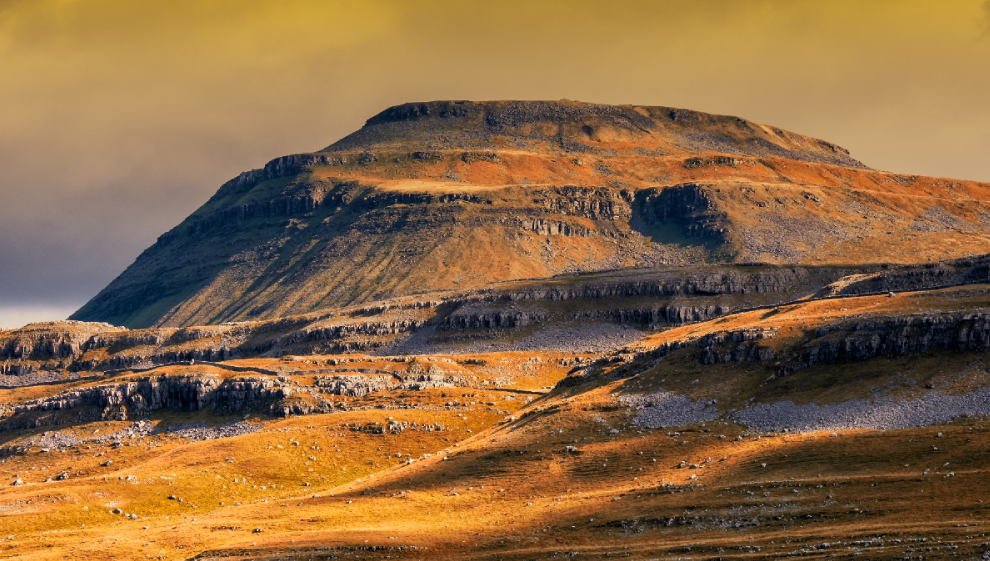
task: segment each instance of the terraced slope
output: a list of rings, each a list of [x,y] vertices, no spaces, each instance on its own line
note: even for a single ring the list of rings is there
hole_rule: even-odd
[[[131,349],[155,351],[157,364],[113,371],[79,369],[80,377],[0,389],[0,524],[5,530],[0,553],[14,558],[139,559],[282,559],[345,558],[473,559],[718,557],[730,559],[857,555],[872,559],[979,557],[988,549],[988,446],[990,442],[990,286],[975,273],[982,259],[924,267],[890,268],[881,275],[903,291],[800,299],[663,328],[627,345],[600,352],[532,351],[373,356],[361,353],[189,360],[176,351],[203,353],[254,324],[132,331],[92,324],[38,325],[9,334],[3,349],[19,349],[21,361],[110,359]],[[560,296],[583,285],[574,282],[556,287]],[[293,323],[283,319],[281,336],[293,335]],[[867,272],[834,284],[849,288]],[[931,285],[942,270],[942,289]]]
[[[162,237],[106,288],[72,317],[132,327],[205,325],[231,321],[262,320],[439,291],[487,289],[502,282],[623,269],[683,267],[716,263],[753,263],[850,266],[881,263],[923,263],[987,252],[990,186],[980,183],[899,175],[870,170],[832,144],[741,119],[667,108],[599,105],[565,102],[441,102],[396,106],[374,117],[359,131],[316,153],[280,157],[223,185],[206,204]]]

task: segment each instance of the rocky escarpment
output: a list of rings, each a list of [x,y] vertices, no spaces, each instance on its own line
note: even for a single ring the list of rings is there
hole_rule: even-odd
[[[730,230],[727,216],[710,197],[706,189],[697,184],[684,184],[661,189],[644,189],[636,193],[636,211],[650,234],[650,227],[669,225],[675,226],[674,232],[686,237],[708,241],[710,245],[719,246],[727,243]],[[664,239],[662,234],[656,237]]]
[[[102,420],[125,420],[145,417],[159,411],[185,412],[208,411],[220,415],[250,412],[279,417],[334,412],[335,408],[325,396],[362,397],[372,392],[399,390],[417,391],[434,388],[482,387],[489,383],[455,366],[447,368],[433,363],[423,364],[416,360],[398,360],[409,364],[396,370],[338,367],[312,370],[317,373],[311,386],[269,370],[223,364],[185,365],[184,371],[199,369],[207,371],[184,374],[150,374],[113,382],[96,383],[59,392],[47,397],[9,404],[0,404],[0,431]],[[218,373],[224,369],[239,372],[265,371],[272,375],[237,375],[227,378]],[[329,360],[326,365],[336,365],[338,360]]]
[[[842,325],[820,327],[813,332],[815,339],[801,348],[779,356],[783,363],[777,375],[785,375],[820,364],[864,360],[878,356],[890,357],[908,354],[922,354],[932,352],[990,352],[990,312],[970,312],[968,313],[942,314],[931,313],[923,316],[857,321]],[[713,362],[726,356],[715,351],[709,354]]]
[[[105,334],[119,336],[127,330],[104,323],[68,322],[47,322],[31,324],[20,329],[0,334],[0,385],[17,385],[18,380],[28,383],[46,383],[65,379],[68,371],[74,370],[73,365],[91,344]]]
[[[0,409],[0,414],[9,415],[0,424],[6,430],[70,422],[74,423],[98,420],[122,420],[144,416],[159,410],[188,411],[208,410],[220,414],[254,411],[277,416],[293,414],[326,413],[334,411],[332,405],[318,395],[290,382],[268,377],[238,377],[225,379],[207,375],[182,375],[178,376],[151,376],[133,379],[118,383],[96,385],[62,392],[52,396]]]
[[[820,297],[837,297],[933,289],[990,282],[990,255],[981,255],[962,259],[937,262],[919,265],[892,267],[866,274],[851,275],[826,286],[816,295]]]
[[[517,283],[478,292],[435,294],[420,300],[400,300],[278,320],[182,328],[121,329],[102,324],[75,322],[39,324],[0,334],[0,383],[10,386],[62,380],[79,373],[149,368],[158,365],[289,354],[323,354],[376,351],[424,332],[443,334],[449,340],[460,336],[488,338],[513,332],[538,333],[577,321],[615,330],[627,325],[640,329],[656,330],[711,319],[742,309],[782,303],[812,292],[860,268],[748,266],[708,267],[659,270],[621,271]],[[417,353],[447,348],[436,336],[420,342]],[[549,339],[539,348],[554,348],[559,339]]]
[[[63,322],[47,322],[31,324],[24,328],[0,333],[0,385],[13,386],[60,381],[77,377],[79,372],[114,370],[190,361],[220,361],[232,357],[239,342],[243,342],[253,331],[247,326],[220,326],[204,328],[129,330],[104,324],[68,320]]]
[[[583,383],[616,361],[627,363],[615,369],[608,369],[611,377],[624,377],[633,375],[678,351],[685,351],[697,362],[707,365],[746,362],[758,363],[772,372],[775,377],[786,376],[815,366],[866,360],[876,357],[912,356],[940,352],[973,352],[984,353],[990,351],[990,311],[930,313],[909,316],[841,321],[815,328],[798,344],[791,343],[791,338],[782,344],[771,341],[783,337],[776,328],[753,328],[740,330],[711,332],[694,338],[666,342],[646,351],[618,354],[589,366],[577,367],[572,372],[573,376],[559,382],[563,388]]]
[[[532,333],[533,338],[540,339],[539,333],[577,322],[585,326],[602,325],[629,327],[644,330],[662,330],[681,325],[709,320],[742,310],[782,303],[812,293],[815,285],[824,284],[849,272],[851,268],[772,267],[768,266],[733,267],[729,266],[679,270],[626,272],[571,278],[504,288],[499,291],[487,291],[467,301],[447,300],[444,311],[424,324],[451,339],[463,342],[473,337],[511,336],[514,331]]]
[[[700,349],[696,356],[697,360],[704,364],[751,361],[774,364],[777,376],[784,376],[816,365],[865,360],[879,356],[889,357],[937,352],[987,352],[990,348],[990,312],[961,312],[949,314],[935,314],[842,322],[819,327],[808,334],[809,340],[798,346],[777,350],[761,342],[776,336],[775,331],[755,330],[709,334],[691,343]],[[662,356],[676,348],[676,344],[655,350],[655,356]]]
[[[432,367],[429,372],[409,373],[404,374],[392,372],[368,375],[352,374],[338,374],[327,376],[317,376],[314,381],[314,386],[319,387],[323,393],[340,396],[361,397],[373,392],[395,390],[420,390],[434,388],[445,388],[472,387],[477,385],[477,376],[452,375],[438,371]]]
[[[664,428],[718,421],[737,423],[761,431],[812,431],[856,429],[893,429],[936,425],[967,416],[990,416],[990,388],[986,388],[984,355],[990,350],[990,312],[982,309],[964,312],[915,314],[911,316],[855,318],[811,329],[801,341],[776,328],[714,332],[689,340],[661,345],[649,352],[613,358],[630,362],[611,370],[610,376],[624,377],[655,368],[653,379],[680,385],[676,392],[662,388],[645,394],[635,391],[639,384],[628,384],[631,391],[621,396],[619,401],[635,409],[634,423],[643,427]],[[760,382],[720,393],[715,387],[685,389],[683,382],[670,379],[687,358],[705,365],[734,363],[742,368],[718,369],[722,375],[735,376],[729,372],[746,372],[740,377]],[[912,360],[873,362],[874,366],[854,368],[851,363],[879,358],[908,357]],[[562,385],[576,385],[587,377],[577,376]],[[806,371],[817,367],[838,364],[846,366]],[[965,357],[961,362],[953,358],[959,354]]]
[[[853,271],[871,271],[872,267],[833,267],[775,266],[762,265],[740,266],[716,266],[643,270],[557,278],[541,282],[522,283],[496,291],[492,290],[480,293],[490,300],[506,300],[514,302],[535,301],[559,302],[582,299],[597,300],[628,297],[699,297],[719,295],[741,295],[803,293],[820,283],[828,283]]]
[[[53,361],[76,358],[104,334],[120,335],[125,329],[102,323],[68,321],[64,322],[47,322],[30,324],[20,329],[0,335],[0,359],[6,363],[0,367],[0,372],[10,374],[9,365],[5,361],[18,360]]]

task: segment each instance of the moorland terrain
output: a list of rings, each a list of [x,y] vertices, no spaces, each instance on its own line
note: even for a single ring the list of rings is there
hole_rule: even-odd
[[[560,102],[436,102],[399,105],[372,117],[362,129],[315,153],[285,156],[230,180],[67,321],[38,323],[0,333],[0,556],[18,559],[325,559],[764,558],[862,556],[869,559],[982,558],[990,545],[990,184],[874,171],[834,144],[742,119],[662,107],[613,106]]]

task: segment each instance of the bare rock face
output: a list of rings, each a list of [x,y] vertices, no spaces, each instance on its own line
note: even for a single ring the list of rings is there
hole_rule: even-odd
[[[909,354],[923,354],[933,352],[990,352],[990,312],[977,312],[946,314],[929,313],[918,317],[892,318],[875,321],[858,321],[821,328],[815,332],[816,339],[799,350],[785,357],[784,365],[780,370],[781,375],[824,363],[846,362],[856,360],[864,360],[878,356],[895,356]]]
[[[986,252],[990,185],[870,171],[834,144],[737,118],[662,107],[614,106],[567,102],[456,102],[406,103],[372,117],[363,128],[319,152],[279,157],[224,184],[208,202],[146,250],[128,269],[72,316],[77,320],[105,321],[130,327],[207,325],[233,321],[266,320],[441,291],[485,291],[506,282],[587,273],[733,263],[819,266],[888,263],[914,264]]]
[[[694,360],[702,364],[709,365],[737,362],[757,362],[770,368],[776,376],[787,376],[818,365],[863,361],[878,357],[916,356],[931,353],[990,352],[990,312],[981,310],[972,312],[926,313],[905,317],[891,317],[869,320],[852,319],[821,326],[808,333],[801,343],[772,344],[779,334],[774,330],[752,329],[713,332],[685,341],[675,341],[659,345],[650,350],[628,355],[628,362],[633,363],[610,374],[618,377],[635,375],[644,364],[651,365],[681,349],[690,349]],[[596,373],[596,367],[614,362],[614,357],[600,359],[595,365],[576,368],[571,372],[577,376],[563,379],[559,386],[569,387],[583,383],[588,375]]]
[[[118,334],[127,330],[102,323],[80,322],[48,322],[34,323],[19,329],[12,336],[0,338],[0,359],[7,360],[59,360],[73,358],[80,355],[87,343],[104,334]],[[7,374],[8,370],[4,369],[0,372]]]
[[[323,393],[340,396],[361,397],[373,392],[392,390],[420,390],[432,388],[444,388],[469,387],[478,381],[473,377],[469,377],[432,372],[421,372],[404,375],[393,374],[368,376],[364,375],[345,375],[317,376],[314,385],[320,388]]]
[[[151,376],[119,383],[103,384],[63,392],[15,406],[9,412],[12,416],[0,424],[3,430],[70,422],[102,420],[125,420],[146,415],[157,410],[186,411],[191,412],[205,410],[221,413],[254,411],[275,416],[286,416],[292,414],[327,413],[334,411],[332,405],[327,401],[294,384],[271,377],[238,377],[221,380],[218,376],[200,375],[182,375],[178,376]],[[66,412],[70,416],[47,415],[55,412]],[[302,395],[306,399],[293,399]]]
[[[953,260],[906,266],[884,268],[875,272],[848,276],[824,287],[816,296],[820,297],[835,297],[885,293],[912,290],[924,290],[990,282],[990,254]]]

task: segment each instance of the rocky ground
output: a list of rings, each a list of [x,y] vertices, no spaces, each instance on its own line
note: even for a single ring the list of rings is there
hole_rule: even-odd
[[[929,426],[947,423],[963,417],[990,417],[990,388],[982,388],[962,395],[949,395],[934,390],[916,398],[897,401],[888,396],[878,394],[872,399],[856,399],[820,405],[814,403],[798,404],[788,401],[753,405],[722,416],[709,400],[693,401],[688,397],[663,391],[634,397],[624,397],[623,402],[635,408],[634,423],[645,428],[672,428],[720,420],[734,422],[759,432],[811,432],[862,429],[882,430]]]
[[[570,349],[481,352],[505,326],[459,330],[423,330],[423,339],[441,336],[454,354],[345,353],[178,362],[145,370],[81,374],[78,380],[4,388],[5,418],[0,421],[0,517],[9,532],[0,553],[28,557],[115,557],[287,559],[312,557],[525,559],[542,557],[599,558],[604,556],[733,558],[859,555],[879,559],[950,556],[977,558],[990,549],[990,529],[983,528],[990,399],[984,285],[968,284],[939,289],[806,300],[733,313],[653,331],[613,325],[600,333],[629,333],[597,350],[581,344]],[[554,331],[525,325],[513,328],[523,344]],[[487,303],[459,316],[493,322]],[[158,333],[195,342],[216,331]],[[73,347],[38,343],[42,353],[73,355]],[[36,333],[22,342],[55,340]],[[577,336],[598,333],[589,326]]]
[[[46,431],[42,435],[27,439],[17,444],[21,451],[37,447],[45,451],[56,451],[84,444],[117,444],[130,439],[166,434],[192,441],[226,438],[248,434],[262,429],[260,425],[239,421],[234,421],[214,426],[208,426],[206,422],[187,424],[179,424],[163,427],[158,424],[147,421],[138,421],[125,428],[109,434],[101,434],[79,437],[75,433],[66,431]]]

